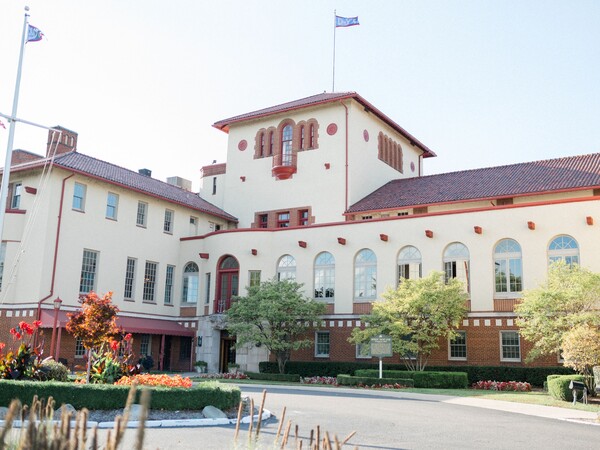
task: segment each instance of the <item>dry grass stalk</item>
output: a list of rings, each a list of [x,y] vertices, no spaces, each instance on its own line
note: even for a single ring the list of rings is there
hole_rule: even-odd
[[[286,411],[286,407],[284,406],[282,413],[281,419],[280,419],[277,431],[275,441],[275,445],[278,441],[281,434],[281,430],[284,422]]]
[[[237,443],[237,440],[239,432],[241,421],[243,409],[243,401],[241,401],[239,405],[238,410],[236,425],[234,437],[234,443]]]
[[[251,442],[252,438],[253,423],[253,419],[254,403],[253,399],[250,399],[250,417],[248,433],[248,446],[250,447]]]
[[[262,419],[262,415],[267,392],[266,388],[265,390],[264,388],[263,392],[261,404],[259,408],[257,425],[256,428],[256,438],[258,439],[260,431]],[[253,411],[252,409],[250,413],[251,415],[251,421],[253,416]]]
[[[292,422],[291,420],[288,420],[282,441],[281,448],[282,449],[286,447],[289,436],[289,433],[291,428]]]
[[[143,446],[144,437],[145,431],[145,425],[148,415],[148,409],[149,411],[151,392],[147,389],[142,389],[141,399],[140,400],[141,408],[140,415],[139,419],[140,423],[137,431],[136,450],[142,450]]]

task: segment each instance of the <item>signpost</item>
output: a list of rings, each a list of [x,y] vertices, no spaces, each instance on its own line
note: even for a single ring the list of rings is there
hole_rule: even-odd
[[[371,338],[370,343],[371,356],[379,358],[379,379],[382,379],[382,357],[390,357],[393,355],[392,346],[392,340],[391,336],[385,335],[380,334]]]

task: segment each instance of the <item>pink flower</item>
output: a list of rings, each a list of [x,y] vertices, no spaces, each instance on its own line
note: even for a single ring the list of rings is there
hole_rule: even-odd
[[[131,333],[127,333],[124,337],[125,342],[126,341],[130,341],[132,339],[132,335]]]

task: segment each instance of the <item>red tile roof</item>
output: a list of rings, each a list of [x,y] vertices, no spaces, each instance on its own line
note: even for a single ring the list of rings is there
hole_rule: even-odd
[[[277,105],[255,111],[243,114],[219,121],[213,124],[214,127],[228,133],[231,124],[247,121],[285,112],[338,101],[346,99],[354,99],[359,103],[367,110],[371,112],[402,135],[414,145],[419,148],[424,152],[423,157],[433,157],[437,155],[409,133],[355,92],[342,92],[338,93],[323,93]]]
[[[200,197],[197,193],[190,192],[176,186],[167,183],[92,157],[74,151],[54,157],[54,166],[73,171],[152,196],[202,212],[231,221],[237,222],[238,219]],[[47,157],[37,161],[15,166],[11,170],[25,170],[47,162]]]
[[[586,155],[569,157],[448,173],[412,178],[393,180],[351,206],[347,212],[352,213],[410,207],[429,204],[459,202],[472,200],[519,196],[557,191],[600,188],[600,153]]]

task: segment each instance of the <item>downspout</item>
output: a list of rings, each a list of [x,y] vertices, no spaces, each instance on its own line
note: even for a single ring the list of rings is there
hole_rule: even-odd
[[[349,160],[348,137],[348,116],[349,118],[348,107],[344,104],[343,100],[340,100],[340,104],[345,108],[345,207],[344,211],[347,212],[348,208],[349,174]]]
[[[50,294],[38,301],[37,312],[36,316],[37,320],[41,320],[41,305],[47,300],[53,296],[54,292],[54,286],[55,282],[58,252],[60,233],[61,230],[62,214],[64,200],[64,196],[66,181],[70,178],[74,176],[74,174],[72,174],[67,177],[63,179],[62,184],[61,195],[58,218],[55,242],[54,256],[53,261],[52,273],[50,290]]]

